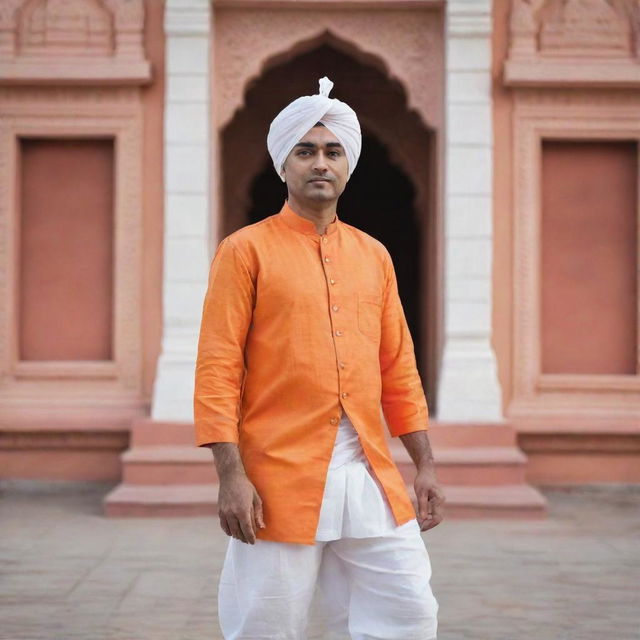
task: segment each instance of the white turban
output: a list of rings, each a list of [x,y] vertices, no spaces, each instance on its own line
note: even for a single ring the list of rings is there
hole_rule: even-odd
[[[355,111],[345,103],[337,99],[327,97],[334,83],[325,76],[319,80],[319,94],[299,97],[283,109],[271,123],[267,139],[267,146],[276,171],[284,183],[285,179],[281,174],[282,167],[289,153],[300,140],[317,122],[321,122],[334,134],[345,150],[348,163],[348,180],[355,167],[360,155],[362,142],[360,126]]]

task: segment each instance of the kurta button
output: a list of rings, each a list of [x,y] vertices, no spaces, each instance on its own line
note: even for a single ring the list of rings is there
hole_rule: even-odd
[[[333,311],[337,311],[339,310],[339,306],[337,305],[332,305],[332,309]]]
[[[323,236],[322,240],[325,244],[327,242],[327,238],[325,236],[324,238]]]
[[[342,331],[340,330],[336,330],[335,335],[338,336],[342,336]]]
[[[345,363],[341,361],[340,363],[339,361],[339,364],[340,368],[344,368],[345,367]]]
[[[326,263],[330,262],[330,258],[329,257],[325,257],[324,260]]]
[[[330,419],[330,423],[333,424],[337,424],[338,420],[337,418],[333,417]]]
[[[342,392],[341,396],[342,398],[346,398],[348,395],[348,393],[346,392]]]
[[[330,282],[333,285],[337,282],[332,278],[331,277]]]

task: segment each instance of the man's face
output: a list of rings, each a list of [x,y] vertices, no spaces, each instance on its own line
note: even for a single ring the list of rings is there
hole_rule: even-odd
[[[329,202],[337,200],[345,188],[348,176],[348,164],[345,150],[332,132],[324,126],[313,126],[294,147],[287,157],[283,167],[286,184],[290,195],[301,201]]]

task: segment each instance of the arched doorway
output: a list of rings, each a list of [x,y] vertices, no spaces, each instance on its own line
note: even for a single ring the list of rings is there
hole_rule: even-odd
[[[221,133],[221,177],[220,210],[225,213],[220,219],[219,237],[279,211],[286,196],[286,187],[275,173],[266,146],[266,136],[271,119],[294,98],[318,92],[318,78],[327,75],[336,84],[330,95],[351,104],[358,115],[363,133],[363,147],[358,165],[338,203],[338,213],[343,220],[367,232],[385,244],[393,258],[397,273],[400,293],[415,345],[416,355],[432,416],[435,412],[437,356],[436,331],[439,320],[437,297],[440,291],[435,253],[428,250],[434,241],[437,181],[433,134],[416,112],[407,109],[406,97],[402,86],[388,77],[381,64],[366,63],[346,52],[344,43],[337,43],[328,33],[325,41],[285,62],[275,63],[247,88],[244,105]]]

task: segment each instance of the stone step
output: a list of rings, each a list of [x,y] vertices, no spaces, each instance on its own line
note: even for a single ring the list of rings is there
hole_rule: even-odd
[[[217,514],[217,501],[218,485],[214,483],[206,484],[149,486],[121,484],[105,497],[105,512],[108,517],[157,517],[174,516],[178,517],[211,516]],[[475,487],[442,486],[446,497],[445,518],[507,518],[511,519],[542,518],[546,516],[546,500],[535,488],[519,484],[494,487]],[[408,486],[409,494],[415,502],[413,488]]]
[[[218,480],[211,451],[202,447],[188,446],[137,446],[125,452],[122,457],[124,483],[130,485],[207,484]],[[439,482],[446,485],[482,486],[524,483],[526,456],[514,447],[434,447],[434,454]],[[392,443],[391,450],[392,456],[406,482],[412,482],[415,475],[415,466],[408,453],[401,444]]]
[[[193,446],[141,446],[130,449],[122,455],[122,475],[124,483],[130,485],[179,485],[183,484],[190,485],[217,483],[217,475],[212,452],[209,449]]]
[[[515,430],[510,425],[503,423],[454,424],[431,421],[429,439],[433,447],[438,479],[448,495],[446,511],[450,517],[543,517],[545,510],[544,498],[533,488],[527,485],[525,478],[527,458],[517,446]],[[146,417],[134,421],[131,433],[131,449],[122,455],[123,483],[109,494],[105,501],[105,512],[112,516],[160,516],[165,515],[190,516],[215,514],[217,495],[217,479],[212,452],[207,448],[195,446],[193,425],[188,423],[158,422]],[[412,495],[415,467],[400,438],[388,438],[390,451]]]
[[[445,447],[434,445],[433,451],[438,479],[444,485],[480,486],[501,485],[513,485],[525,482],[526,466],[527,457],[515,446],[485,446]],[[406,482],[411,482],[415,475],[415,466],[409,454],[402,444],[394,441],[390,447],[391,455]]]
[[[447,486],[443,487],[446,499],[445,509],[447,517],[464,518],[493,518],[502,517],[511,519],[526,518],[536,519],[547,517],[547,500],[537,489],[525,484],[482,487]]]
[[[130,485],[122,483],[105,496],[104,505],[105,515],[109,517],[157,517],[174,516],[178,517],[211,516],[217,514],[217,503],[218,485],[214,483],[210,484],[172,485]]]
[[[475,424],[463,423],[441,423],[432,419],[428,433],[430,442],[435,446],[448,447],[487,446],[516,446],[516,433],[511,425],[502,423],[479,423]],[[166,445],[175,445],[192,446],[196,444],[193,423],[165,422],[156,421],[150,418],[141,418],[133,421],[131,431],[131,447]],[[402,447],[400,439],[388,437],[391,447],[394,443]]]

